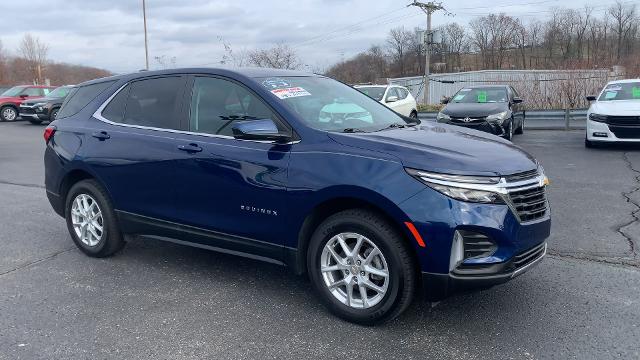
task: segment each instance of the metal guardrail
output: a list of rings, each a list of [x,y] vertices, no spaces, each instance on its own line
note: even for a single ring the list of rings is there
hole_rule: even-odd
[[[586,129],[586,119],[587,109],[575,109],[570,111],[562,110],[530,110],[526,111],[526,115],[525,128],[535,130],[561,130]],[[435,121],[436,119],[437,112],[421,112],[419,115],[419,119],[429,121]]]

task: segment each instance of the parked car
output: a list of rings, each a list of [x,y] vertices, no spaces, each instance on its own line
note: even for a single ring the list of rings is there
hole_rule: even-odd
[[[475,129],[491,133],[511,140],[514,134],[523,134],[526,114],[523,105],[523,101],[513,87],[506,85],[484,85],[461,88],[452,98],[443,100],[446,105],[437,115],[438,122]]]
[[[24,101],[20,106],[20,112],[19,114],[22,119],[27,120],[34,124],[40,124],[44,121],[50,121],[54,120],[64,100],[72,88],[74,86],[68,85],[57,88],[49,93],[47,97]]]
[[[546,239],[550,233],[550,215],[545,193],[547,181],[542,168],[532,156],[507,141],[494,136],[440,124],[416,124],[350,87],[320,75],[273,69],[181,69],[137,73],[91,81],[73,88],[57,117],[44,131],[46,146],[44,158],[46,193],[53,210],[65,218],[70,235],[80,250],[91,257],[105,257],[123,249],[125,233],[230,253],[288,266],[297,274],[307,273],[321,301],[336,315],[356,323],[373,324],[396,317],[406,309],[418,288],[424,288],[429,299],[438,299],[460,290],[488,287],[511,280],[537,264],[546,253]]]
[[[390,108],[401,115],[417,119],[418,117],[417,108],[417,104],[415,99],[407,88],[401,86],[391,85],[356,85],[355,88]]]
[[[1,94],[10,89],[12,87],[8,86],[0,86],[0,94]]]
[[[55,87],[44,86],[22,85],[20,86],[15,86],[4,92],[0,95],[0,121],[13,121],[17,119],[19,112],[18,110],[21,103],[26,100],[44,97]]]
[[[588,96],[587,100],[591,102],[587,115],[587,125],[585,139],[585,147],[592,147],[608,143],[623,142],[640,142],[640,79],[630,79],[609,82],[598,96]]]

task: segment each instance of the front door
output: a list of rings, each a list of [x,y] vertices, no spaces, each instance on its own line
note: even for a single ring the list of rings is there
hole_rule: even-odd
[[[291,145],[278,145],[268,142],[238,140],[232,137],[232,127],[236,122],[270,118],[285,132],[287,127],[259,97],[239,83],[225,78],[199,76],[192,78],[192,88],[185,103],[190,103],[189,118],[190,134],[177,134],[182,147],[179,164],[174,172],[181,184],[176,190],[176,205],[181,223],[213,232],[213,245],[250,252],[264,246],[278,252],[284,240],[280,229],[287,216],[286,197],[287,170]],[[268,254],[267,250],[261,249],[255,253]]]

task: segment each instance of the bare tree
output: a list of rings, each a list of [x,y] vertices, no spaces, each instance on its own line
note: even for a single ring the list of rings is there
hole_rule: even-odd
[[[612,29],[616,35],[617,41],[617,55],[616,60],[619,61],[621,60],[623,45],[623,40],[628,37],[629,34],[634,27],[634,23],[636,19],[636,5],[624,5],[623,1],[617,0],[615,4],[609,8],[608,13],[613,19]]]
[[[223,65],[227,64],[231,64],[235,67],[242,67],[248,65],[248,54],[246,50],[235,52],[232,47],[230,43],[224,40],[224,38],[219,36],[218,39],[223,46],[224,50],[224,53],[220,62]]]
[[[411,44],[411,40],[416,36],[411,32],[406,30],[402,27],[398,27],[390,30],[387,39],[387,44],[391,54],[397,64],[400,76],[406,76],[406,56]]]
[[[449,52],[454,55],[455,59],[456,69],[462,69],[462,64],[461,60],[462,52],[465,51],[468,46],[467,34],[464,28],[456,22],[447,24],[443,28],[443,37]]]
[[[44,68],[47,62],[47,57],[49,49],[48,45],[40,41],[39,38],[35,37],[28,33],[24,35],[24,36],[19,45],[18,51],[28,63],[31,69],[33,76],[33,80],[38,84],[42,84],[44,79],[43,74]]]
[[[261,67],[266,67],[282,69],[298,69],[301,67],[301,63],[295,51],[287,45],[280,44],[269,49],[249,51],[247,55],[248,63],[254,66]]]

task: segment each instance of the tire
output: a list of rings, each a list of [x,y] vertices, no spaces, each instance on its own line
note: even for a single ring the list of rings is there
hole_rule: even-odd
[[[515,130],[515,134],[520,135],[522,135],[524,132],[525,123],[525,119],[523,117],[522,122],[519,128]]]
[[[416,265],[404,239],[385,219],[373,212],[362,209],[350,209],[332,215],[319,225],[312,236],[307,253],[307,269],[313,287],[323,303],[333,314],[345,320],[363,325],[373,325],[388,321],[400,315],[410,304],[415,293],[417,277]],[[353,251],[361,235],[361,245],[358,254],[350,264],[346,266],[348,257],[337,236],[341,234],[345,244]],[[349,279],[353,293],[348,302],[348,287],[343,285],[330,289],[329,284],[340,281],[341,276],[343,280]],[[335,256],[345,256],[342,263],[338,263]],[[322,266],[339,270],[322,271]],[[384,293],[368,287],[373,284]],[[378,249],[381,255],[370,255],[378,253],[373,249]],[[333,255],[329,248],[334,249]],[[376,269],[376,274],[371,273]],[[386,271],[386,277],[382,275]]]
[[[510,119],[509,122],[508,129],[506,129],[505,133],[503,136],[504,139],[511,141],[513,138],[514,133],[513,124],[513,119]]]
[[[28,121],[32,124],[36,125],[40,125],[42,122],[41,120],[37,120],[31,119]]]
[[[59,109],[60,108],[55,108],[51,110],[49,118],[50,121],[54,121],[56,119]]]
[[[416,111],[412,111],[409,116],[409,117],[414,119],[418,119],[418,115]]]
[[[3,121],[15,121],[18,117],[18,111],[12,106],[5,106],[0,109],[0,120]]]
[[[94,180],[84,180],[73,185],[66,197],[65,210],[65,216],[68,230],[74,242],[79,249],[87,255],[93,257],[106,257],[112,255],[123,248],[125,244],[123,236],[119,228],[112,204],[105,190]],[[96,219],[94,223],[102,226],[102,231],[100,232],[97,227],[91,228],[94,225],[85,225],[84,232],[88,236],[85,238],[79,236],[74,226],[75,221],[88,217],[80,215],[74,215],[79,213],[74,207],[74,202],[84,196],[87,204],[82,210],[87,214],[86,209],[88,207],[94,209],[88,213],[92,215],[96,214],[96,208],[91,206],[94,202],[101,216]]]

